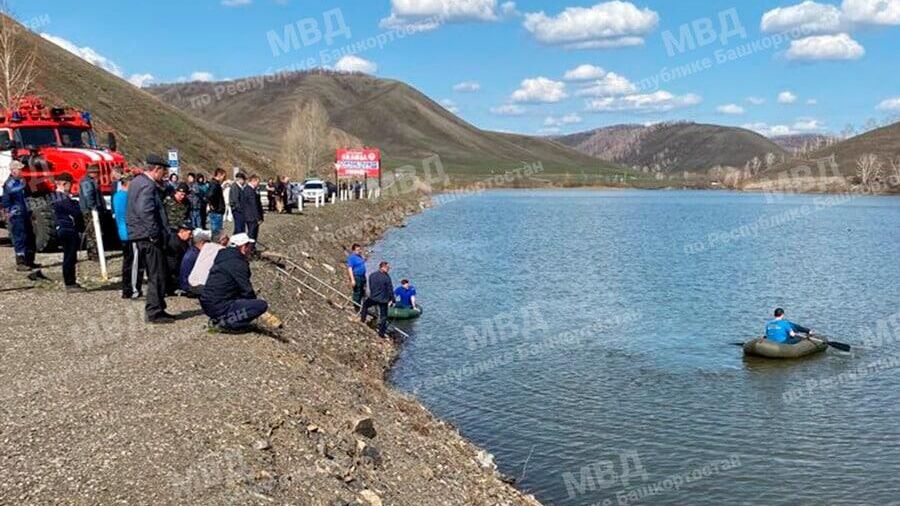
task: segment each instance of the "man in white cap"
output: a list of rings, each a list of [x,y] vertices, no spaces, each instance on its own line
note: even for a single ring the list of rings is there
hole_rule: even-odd
[[[277,328],[282,324],[272,315],[267,313],[269,303],[257,297],[252,285],[249,260],[253,253],[255,241],[245,233],[240,233],[231,237],[228,248],[221,250],[216,256],[214,263],[200,297],[201,308],[210,319],[210,328],[233,332],[245,331],[255,319],[262,317],[261,321],[266,327]]]

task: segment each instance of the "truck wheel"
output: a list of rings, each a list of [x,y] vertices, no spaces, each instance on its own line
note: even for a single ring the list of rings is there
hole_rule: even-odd
[[[55,219],[51,205],[50,199],[45,197],[38,198],[28,198],[28,205],[31,212],[32,225],[35,237],[35,248],[37,252],[53,252],[58,248],[55,225]]]

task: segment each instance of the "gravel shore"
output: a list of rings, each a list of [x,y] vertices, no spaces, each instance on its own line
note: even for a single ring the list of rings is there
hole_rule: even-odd
[[[254,285],[287,325],[279,334],[250,333],[238,336],[208,333],[196,300],[168,298],[177,323],[154,327],[143,322],[143,302],[121,300],[117,282],[100,283],[98,266],[83,259],[79,264],[79,279],[90,291],[68,295],[61,289],[60,255],[38,255],[49,281],[32,282],[14,271],[13,255],[4,231],[0,231],[0,424],[0,504],[263,504],[340,505],[534,505],[538,502],[502,482],[473,445],[463,439],[454,428],[432,416],[419,402],[385,384],[384,376],[398,350],[394,342],[379,339],[371,329],[354,320],[338,299],[326,300],[279,273],[265,261],[252,264]],[[347,288],[342,268],[344,247],[353,242],[368,243],[426,205],[415,199],[405,201],[355,202],[308,210],[304,215],[272,216],[263,224],[261,242],[270,250],[284,254],[343,291]],[[121,267],[118,255],[109,262],[113,277]]]

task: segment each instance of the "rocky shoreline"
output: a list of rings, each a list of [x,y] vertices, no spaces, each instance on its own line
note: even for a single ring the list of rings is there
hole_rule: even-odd
[[[0,246],[0,341],[2,351],[0,421],[0,504],[107,504],[111,503],[172,504],[432,505],[537,505],[537,501],[502,482],[485,454],[462,437],[452,426],[434,417],[417,400],[388,386],[384,378],[398,351],[398,344],[378,339],[374,332],[353,319],[338,297],[321,298],[264,262],[253,262],[254,285],[286,322],[286,329],[277,335],[249,334],[236,336],[207,333],[195,300],[170,299],[172,311],[180,316],[175,325],[150,327],[143,323],[142,304],[120,299],[116,283],[101,283],[95,263],[79,262],[79,278],[90,290],[86,294],[66,295],[60,288],[59,255],[38,255],[49,281],[34,283],[15,272],[8,242],[4,236]],[[263,227],[261,242],[342,291],[347,288],[342,269],[345,246],[352,242],[369,243],[427,205],[427,200],[408,196],[374,203],[355,202],[309,210],[302,216],[270,216]],[[110,261],[110,273],[118,271],[120,259]]]

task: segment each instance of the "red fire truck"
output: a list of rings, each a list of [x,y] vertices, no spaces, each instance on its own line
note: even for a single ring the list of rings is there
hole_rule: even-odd
[[[25,165],[23,173],[29,189],[29,199],[38,251],[44,251],[55,247],[55,231],[52,214],[46,198],[55,189],[54,178],[63,173],[69,173],[76,182],[72,191],[77,197],[78,189],[77,183],[85,174],[89,165],[99,166],[99,186],[104,196],[108,198],[112,189],[112,174],[114,170],[125,172],[126,164],[124,157],[116,151],[115,135],[110,134],[107,146],[102,147],[98,144],[92,125],[90,113],[77,111],[70,108],[46,107],[38,97],[24,97],[15,109],[0,111],[0,185],[9,177],[9,167],[12,160],[18,160]]]

